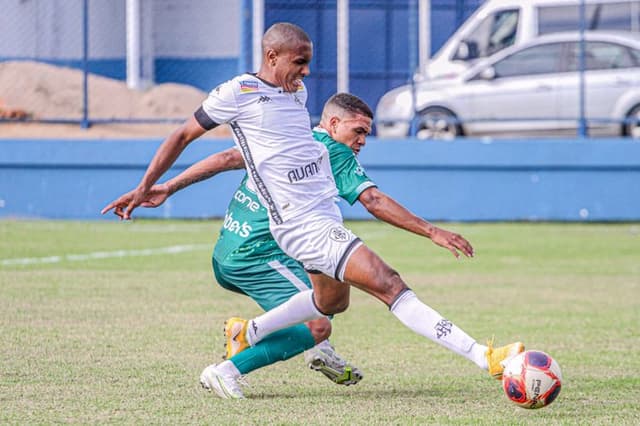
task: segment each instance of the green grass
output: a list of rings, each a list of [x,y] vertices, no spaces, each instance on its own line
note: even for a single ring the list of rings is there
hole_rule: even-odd
[[[457,261],[449,253],[420,238],[379,223],[353,222],[349,226],[401,273],[421,298],[482,342],[495,334],[498,344],[522,338],[529,348],[543,350],[555,356],[564,371],[563,389],[556,402],[543,410],[525,411],[507,401],[498,383],[470,363],[404,328],[381,303],[354,289],[350,309],[334,319],[333,341],[339,352],[363,369],[366,378],[356,386],[338,387],[305,367],[300,357],[251,373],[243,401],[221,400],[199,388],[198,375],[205,366],[221,359],[223,320],[232,315],[252,316],[260,311],[250,300],[224,291],[214,283],[210,269],[210,253],[220,222],[143,221],[132,223],[98,222],[0,221],[0,424],[103,423],[152,424],[534,424],[640,424],[640,224],[445,224],[466,236],[476,246],[476,258]],[[184,253],[77,260],[66,255],[168,247],[190,245],[192,250]],[[58,262],[8,266],[3,259],[61,256]]]

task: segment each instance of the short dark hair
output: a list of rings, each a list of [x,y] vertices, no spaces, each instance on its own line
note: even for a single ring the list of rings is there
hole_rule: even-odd
[[[291,45],[291,43],[311,43],[311,40],[307,33],[300,27],[294,24],[286,22],[279,22],[272,25],[264,34],[262,40],[262,46],[263,54],[269,48],[273,48],[278,51]]]
[[[325,108],[331,105],[333,105],[341,109],[352,113],[364,115],[372,119],[373,119],[373,113],[370,107],[363,100],[356,96],[348,93],[337,93],[330,97],[325,104]]]

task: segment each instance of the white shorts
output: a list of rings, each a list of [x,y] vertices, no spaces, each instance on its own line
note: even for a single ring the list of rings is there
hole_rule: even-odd
[[[340,281],[344,281],[344,271],[348,260],[353,253],[362,243],[359,238],[343,225],[341,211],[332,199],[328,199],[315,206],[313,210],[288,220],[280,224],[270,223],[271,233],[281,248],[286,254],[302,263],[306,271],[310,273],[317,273],[321,272]]]

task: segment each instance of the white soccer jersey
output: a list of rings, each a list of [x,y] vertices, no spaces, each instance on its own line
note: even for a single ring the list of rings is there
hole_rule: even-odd
[[[273,222],[279,224],[299,214],[310,210],[322,201],[337,195],[326,148],[322,144],[315,142],[311,131],[309,114],[306,108],[307,93],[304,85],[295,93],[289,93],[262,80],[251,74],[243,74],[214,88],[195,115],[197,120],[207,130],[218,124],[228,123],[233,131],[234,140],[243,155],[252,186],[268,209]]]

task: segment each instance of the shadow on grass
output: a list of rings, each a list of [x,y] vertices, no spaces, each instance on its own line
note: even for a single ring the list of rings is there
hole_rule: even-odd
[[[350,386],[348,390],[344,387],[329,390],[323,386],[316,389],[307,389],[303,392],[298,392],[294,389],[290,388],[285,389],[281,392],[266,392],[252,393],[245,396],[251,399],[267,400],[276,399],[298,399],[303,398],[316,399],[320,398],[325,399],[334,399],[348,398],[352,400],[365,400],[369,401],[373,400],[397,398],[409,399],[418,398],[422,399],[435,398],[451,398],[452,394],[451,389],[416,388],[406,389],[370,389],[360,386],[357,390]],[[465,392],[461,389],[456,392],[457,398],[466,397],[473,398],[473,392]]]

